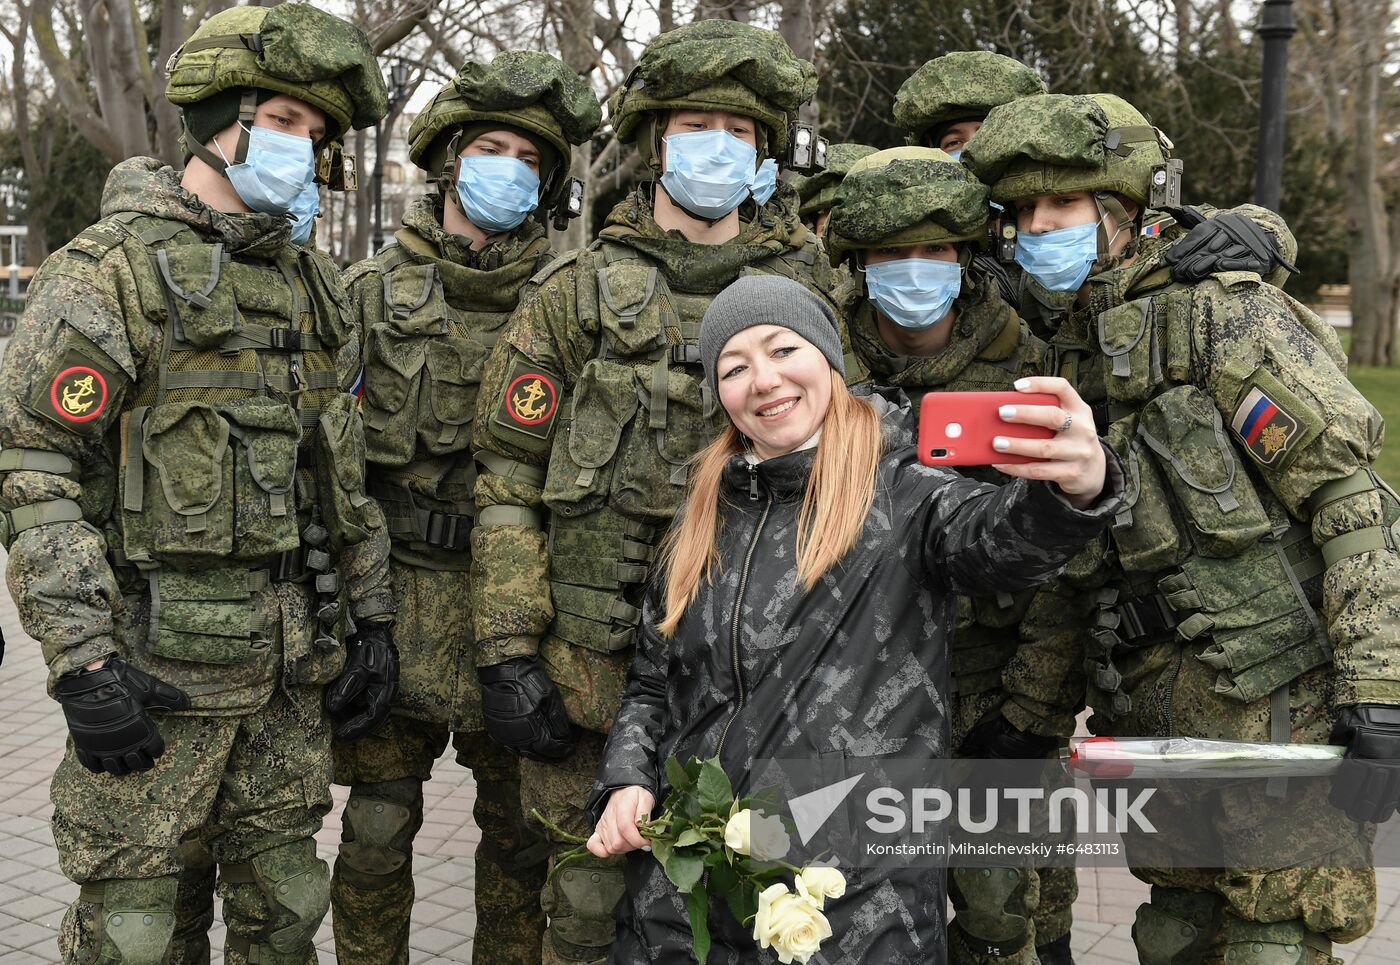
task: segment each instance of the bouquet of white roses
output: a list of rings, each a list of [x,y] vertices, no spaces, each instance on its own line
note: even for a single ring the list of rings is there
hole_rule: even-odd
[[[826,899],[842,897],[847,883],[836,868],[814,865],[800,868],[784,861],[792,842],[774,799],[764,792],[736,799],[731,782],[716,759],[693,759],[683,768],[673,756],[664,764],[671,787],[660,816],[637,825],[672,883],[685,895],[697,962],[705,964],[711,945],[708,912],[710,895],[720,896],[739,923],[753,926],[753,939],[763,948],[773,948],[781,963],[807,962],[832,931],[823,911]],[[560,858],[555,872],[586,851],[583,847]]]

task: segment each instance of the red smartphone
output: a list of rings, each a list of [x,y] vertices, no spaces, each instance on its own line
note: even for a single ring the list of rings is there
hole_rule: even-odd
[[[998,436],[1029,439],[1048,439],[1055,435],[1055,429],[1003,421],[998,412],[1003,405],[1026,406],[1046,405],[1057,406],[1060,401],[1052,393],[998,392],[929,392],[923,396],[920,408],[918,436],[919,461],[929,466],[965,466],[1037,462],[1041,460],[1021,455],[999,452],[992,447],[992,440]]]

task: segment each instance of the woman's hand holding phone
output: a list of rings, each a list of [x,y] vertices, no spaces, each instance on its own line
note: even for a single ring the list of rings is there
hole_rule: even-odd
[[[993,463],[994,467],[1007,475],[1055,483],[1077,509],[1085,509],[1094,503],[1103,489],[1106,472],[1106,457],[1096,429],[1092,410],[1065,379],[1057,377],[1033,377],[1016,380],[1015,389],[1021,393],[1047,393],[1058,398],[1058,405],[1003,405],[998,414],[1007,423],[1038,426],[1055,430],[1049,439],[1030,439],[999,435],[993,439],[993,447],[997,452],[1029,457],[1039,461],[1023,463]]]

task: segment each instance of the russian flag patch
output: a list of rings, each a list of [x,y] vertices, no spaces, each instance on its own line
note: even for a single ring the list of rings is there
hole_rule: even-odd
[[[1141,233],[1145,237],[1149,237],[1159,235],[1162,229],[1162,222],[1158,221],[1144,226]]]
[[[1258,462],[1269,466],[1282,458],[1300,434],[1300,423],[1262,389],[1255,385],[1246,395],[1235,411],[1231,424],[1233,429]]]
[[[362,397],[364,389],[364,374],[365,370],[363,364],[360,367],[355,379],[347,391],[357,398]]]

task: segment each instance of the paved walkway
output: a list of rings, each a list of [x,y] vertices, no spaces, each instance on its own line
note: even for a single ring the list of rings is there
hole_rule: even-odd
[[[46,694],[46,672],[36,644],[21,632],[8,592],[0,592],[0,623],[9,647],[0,677],[0,830],[0,965],[39,965],[58,961],[56,930],[77,887],[60,875],[48,823],[52,809],[48,799],[49,780],[62,752],[66,732],[60,709]],[[470,962],[475,923],[472,856],[480,836],[470,817],[475,788],[469,772],[444,757],[425,789],[426,820],[417,842],[417,890],[412,941],[414,965]],[[1129,931],[1135,907],[1145,898],[1147,888],[1121,869],[1082,869],[1073,945],[1079,965],[1119,965],[1136,962]],[[1400,965],[1400,870],[1386,869],[1380,874],[1382,915],[1375,931],[1361,942],[1336,949],[1348,963]],[[345,789],[336,788],[337,805],[318,838],[322,857],[333,859]],[[335,962],[329,917],[316,937],[321,963]],[[212,936],[214,963],[222,963],[223,925],[219,921]]]

